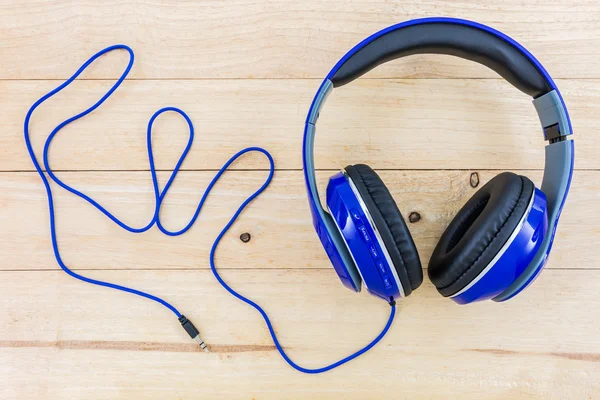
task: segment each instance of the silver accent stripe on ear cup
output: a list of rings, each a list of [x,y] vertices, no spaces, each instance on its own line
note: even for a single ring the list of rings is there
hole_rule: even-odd
[[[385,245],[382,238],[366,205],[363,201],[359,193],[350,176],[346,173],[345,169],[341,171],[348,181],[353,192],[358,200],[359,204],[367,218],[375,234],[376,239],[380,247],[397,285],[401,296],[403,299],[405,297],[405,293],[399,277],[398,277],[394,263],[393,263]],[[359,273],[361,268],[356,268],[359,269]],[[364,278],[363,281],[364,284]]]
[[[482,279],[489,270],[493,267],[506,251],[515,239],[520,232],[530,212],[534,202],[535,194],[535,187],[532,194],[527,208],[523,216],[519,222],[517,226],[507,241],[493,259],[489,263],[480,274],[466,286],[458,292],[448,297],[452,298],[460,295],[467,291],[481,279]]]

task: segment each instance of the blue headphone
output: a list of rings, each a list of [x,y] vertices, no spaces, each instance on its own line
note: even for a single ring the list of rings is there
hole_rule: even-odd
[[[393,304],[396,299],[408,296],[423,283],[422,268],[417,250],[404,220],[391,194],[375,171],[363,164],[348,166],[330,178],[326,193],[327,212],[320,202],[316,185],[314,166],[314,140],[317,120],[325,99],[332,89],[349,83],[382,63],[409,55],[426,53],[451,55],[478,62],[491,68],[518,89],[531,96],[542,126],[546,145],[544,174],[541,189],[536,188],[531,179],[508,172],[499,174],[482,187],[458,212],[442,235],[429,261],[428,275],[440,294],[460,304],[483,300],[505,301],[518,294],[538,276],[548,259],[560,214],[565,202],[573,173],[574,148],[571,125],[566,107],[557,87],[542,65],[522,46],[501,32],[474,22],[450,18],[427,18],[408,21],[387,28],[369,37],[350,50],[331,70],[315,95],[306,120],[303,144],[303,165],[313,223],[322,244],[344,286],[358,293],[362,282],[370,293]]]
[[[327,75],[313,101],[306,121],[303,150],[304,172],[315,229],[343,285],[355,291],[360,291],[362,281],[369,292],[390,303],[390,315],[381,333],[368,344],[347,357],[321,368],[304,368],[294,362],[284,351],[267,314],[257,303],[237,292],[222,279],[215,266],[215,252],[221,240],[246,206],[268,186],[274,174],[274,160],[265,149],[252,147],[241,150],[229,159],[210,182],[188,224],[177,232],[163,228],[160,218],[160,206],[190,149],[194,136],[193,124],[187,114],[175,107],[163,107],[151,117],[147,130],[148,156],[156,203],[153,217],[145,227],[137,228],[125,224],[89,196],[62,181],[52,172],[48,155],[51,142],[62,128],[94,111],[119,87],[133,66],[133,51],[125,45],[111,46],[93,55],[71,77],[36,101],[25,115],[24,137],[31,160],[45,187],[48,201],[51,239],[56,261],[67,274],[85,282],[126,292],[155,301],[173,312],[187,333],[206,351],[206,346],[194,324],[163,298],[130,287],[86,277],[70,269],[61,258],[56,231],[53,196],[50,181],[88,202],[123,229],[135,233],[147,231],[155,225],[167,236],[183,235],[194,224],[209,193],[231,163],[247,152],[261,152],[269,160],[269,174],[264,184],[243,202],[216,238],[211,248],[209,262],[215,278],[229,293],[258,311],[264,320],[277,350],[288,364],[299,371],[312,374],[329,371],[354,359],[375,346],[387,334],[395,315],[395,299],[407,296],[422,283],[422,270],[417,251],[408,229],[389,191],[376,173],[366,165],[349,166],[331,178],[327,190],[327,213],[320,202],[316,186],[313,155],[315,125],[324,100],[334,87],[346,84],[383,62],[412,54],[424,53],[449,54],[476,61],[493,69],[519,89],[532,97],[547,141],[545,170],[541,190],[536,188],[528,178],[503,172],[481,188],[458,213],[441,237],[429,262],[429,277],[441,294],[461,304],[487,299],[503,301],[516,295],[534,280],[544,266],[550,251],[559,217],[567,195],[573,171],[574,150],[573,141],[568,138],[572,131],[566,107],[553,81],[536,59],[520,45],[500,32],[470,21],[446,18],[430,18],[410,21],[389,27],[364,40],[344,56]],[[90,107],[60,123],[47,137],[43,153],[44,170],[33,149],[29,131],[30,119],[36,108],[69,85],[91,64],[104,54],[117,49],[126,50],[130,57],[125,71],[103,96]],[[176,112],[186,120],[189,128],[189,140],[165,186],[160,190],[157,180],[152,147],[152,128],[154,120],[164,112]]]

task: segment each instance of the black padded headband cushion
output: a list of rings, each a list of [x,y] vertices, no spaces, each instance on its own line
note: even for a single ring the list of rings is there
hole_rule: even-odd
[[[364,163],[352,166],[347,166],[345,170],[357,189],[360,195],[373,219],[393,263],[404,290],[405,297],[421,285],[423,278],[422,268],[417,250],[409,231],[399,210],[391,194],[377,173]]]
[[[429,263],[428,272],[431,281],[443,296],[450,296],[460,291],[479,275],[498,253],[516,228],[527,210],[534,190],[534,184],[526,177],[507,172],[496,176],[480,189],[473,196],[460,210],[444,232],[434,250]]]
[[[344,85],[359,77],[382,63],[398,58],[416,54],[443,54],[455,56],[480,63],[492,69],[521,91],[533,97],[538,97],[552,90],[547,80],[537,67],[519,48],[500,37],[481,28],[469,25],[447,22],[429,22],[403,27],[390,31],[376,38],[358,50],[344,62],[334,74],[331,80],[336,87]]]

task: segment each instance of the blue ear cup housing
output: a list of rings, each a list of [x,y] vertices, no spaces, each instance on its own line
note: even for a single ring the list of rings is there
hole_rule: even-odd
[[[370,293],[387,301],[393,301],[404,296],[403,288],[400,283],[393,275],[393,266],[384,252],[385,250],[378,238],[371,219],[355,193],[348,178],[344,173],[340,172],[331,177],[327,189],[327,206],[335,224],[352,258],[355,267],[359,273],[362,282]]]
[[[442,235],[430,259],[428,271],[430,279],[440,294],[462,304],[493,298],[503,292],[516,280],[532,261],[544,239],[548,229],[548,215],[545,195],[527,178],[506,172],[495,177],[480,189],[460,210]]]
[[[382,180],[375,171],[368,166],[363,164],[345,167],[346,173],[357,190],[358,194],[365,205],[381,237],[382,243],[386,248],[407,296],[421,285],[423,278],[423,273],[418,252],[411,235],[393,197]]]
[[[416,248],[402,217],[391,195],[377,174],[369,167],[365,165],[349,166],[343,171],[331,177],[327,190],[327,206],[359,273],[362,280],[369,292],[388,301],[407,296],[422,283],[422,269]]]

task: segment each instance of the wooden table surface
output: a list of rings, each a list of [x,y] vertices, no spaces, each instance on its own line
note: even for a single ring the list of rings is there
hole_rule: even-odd
[[[470,399],[600,399],[600,263],[597,256],[600,233],[600,159],[597,146],[600,105],[600,4],[597,0],[411,1],[260,1],[256,0],[214,1],[114,0],[101,2],[1,0],[0,5],[0,237],[0,399],[8,399]],[[375,337],[387,319],[388,306],[365,293],[355,294],[342,287],[312,229],[302,174],[301,147],[303,120],[321,79],[348,49],[373,32],[405,19],[437,15],[474,19],[507,33],[534,53],[557,81],[571,113],[576,139],[576,173],[547,269],[531,288],[506,304],[487,302],[461,307],[440,296],[426,277],[422,287],[398,305],[398,317],[386,338],[369,353],[334,371],[317,376],[302,375],[287,366],[276,351],[259,313],[230,296],[216,281],[209,270],[208,253],[213,240],[240,203],[267,178],[266,158],[254,154],[240,159],[216,186],[194,229],[173,239],[154,229],[139,235],[126,233],[86,203],[54,185],[60,248],[67,265],[83,275],[140,288],[168,299],[196,323],[213,353],[202,354],[169,311],[148,300],[73,280],[59,269],[52,252],[45,192],[27,154],[23,138],[23,120],[29,105],[58,85],[92,54],[110,44],[125,43],[134,49],[137,58],[130,77],[101,109],[61,131],[50,153],[51,164],[63,180],[94,197],[126,222],[140,227],[151,218],[154,202],[145,144],[146,123],[154,111],[169,104],[186,110],[196,125],[197,137],[183,170],[167,198],[162,215],[168,229],[184,226],[215,171],[236,151],[246,146],[265,146],[275,157],[276,171],[272,185],[237,221],[217,252],[217,265],[228,283],[266,308],[285,347],[294,360],[307,367],[319,367],[351,353]],[[409,225],[425,267],[445,224],[476,190],[469,182],[478,178],[480,186],[502,170],[514,170],[541,184],[545,145],[531,100],[485,67],[446,56],[415,56],[380,67],[351,85],[335,91],[323,111],[315,149],[321,193],[329,176],[349,163],[367,163],[380,172],[405,216],[418,212],[422,219]],[[95,102],[123,70],[128,56],[121,50],[98,61],[71,87],[39,108],[31,123],[34,146],[39,156],[48,133],[60,122]],[[157,121],[154,145],[162,185],[187,140],[186,124],[177,115],[165,115]],[[245,231],[252,235],[248,244],[238,238]]]

